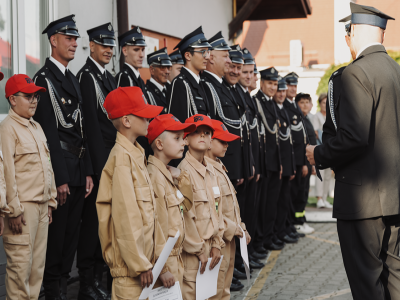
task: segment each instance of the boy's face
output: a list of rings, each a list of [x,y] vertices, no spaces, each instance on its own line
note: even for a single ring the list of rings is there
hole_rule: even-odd
[[[194,132],[189,134],[187,137],[187,141],[190,149],[192,149],[196,151],[203,151],[203,152],[207,151],[210,147],[211,142],[212,130],[210,127],[204,125],[200,125]]]
[[[185,144],[186,144],[184,138],[183,140],[184,135],[184,131],[182,130],[180,131],[166,131],[164,132],[164,136],[162,140],[162,144],[163,148],[162,150],[166,156],[172,160],[173,159],[178,159],[182,158]]]
[[[212,139],[211,142],[211,151],[214,156],[219,157],[224,157],[228,148],[228,142],[222,141],[218,139]]]
[[[147,135],[147,131],[149,124],[149,119],[133,115],[129,115],[127,116],[130,124],[130,130],[135,131],[135,134],[139,136],[143,136]]]
[[[309,104],[309,100],[307,99],[301,98],[303,99],[300,99],[297,103],[297,104],[300,108],[303,114],[303,115],[307,115],[309,111],[310,106]]]

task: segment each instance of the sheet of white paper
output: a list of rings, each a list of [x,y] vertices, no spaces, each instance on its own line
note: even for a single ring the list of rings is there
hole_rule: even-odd
[[[152,270],[153,276],[153,283],[148,287],[144,288],[139,298],[141,300],[147,299],[155,283],[159,276],[159,275],[163,268],[174,246],[180,235],[179,229],[174,238],[169,237],[161,253]]]
[[[219,271],[223,259],[223,255],[221,255],[221,258],[218,264],[211,270],[209,269],[212,258],[208,258],[208,260],[204,274],[200,274],[201,263],[200,262],[196,280],[196,300],[204,300],[216,295],[217,291],[217,283]]]
[[[241,255],[244,263],[247,279],[249,286],[250,284],[250,274],[249,263],[247,247],[246,237],[245,233],[242,228],[241,228],[243,235],[241,239],[240,237],[240,243]]]
[[[149,296],[149,300],[182,300],[182,295],[180,286],[179,281],[176,281],[174,286],[170,288],[160,287],[152,290]]]

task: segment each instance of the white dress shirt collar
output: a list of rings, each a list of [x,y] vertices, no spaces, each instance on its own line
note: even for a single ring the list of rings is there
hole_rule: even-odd
[[[244,93],[247,93],[248,91],[247,87],[243,87],[240,83],[239,86],[243,89]]]
[[[200,78],[200,76],[195,74],[194,72],[189,69],[185,67],[182,68],[184,68],[192,75],[198,84],[199,84]]]
[[[102,75],[103,73],[104,75],[105,69],[106,68],[104,68],[90,56],[89,57],[94,63],[98,68]]]
[[[281,110],[283,107],[283,105],[281,104],[277,104],[277,105]]]
[[[295,105],[293,106],[297,108],[297,106],[294,100],[290,100],[289,98],[286,98],[290,104]]]
[[[222,78],[219,77],[215,74],[209,71],[206,70],[204,71],[210,74],[214,77],[215,77],[216,81],[217,80],[221,85],[223,80],[222,79]]]
[[[356,59],[357,59],[364,50],[371,46],[378,45],[383,45],[380,43],[370,43],[372,44],[368,44],[364,47],[359,50],[357,54]]]
[[[260,88],[260,90],[263,94],[267,100],[268,101],[270,101],[271,100],[269,96],[267,96]]]
[[[150,83],[151,81],[161,92],[165,92],[164,91],[165,86],[164,86],[159,83],[154,79],[153,78],[152,76],[150,79]]]
[[[51,55],[49,59],[51,60],[49,61],[51,61],[56,65],[63,74],[64,76],[65,74],[65,72],[68,68],[68,66],[66,67],[61,63],[53,57]]]
[[[125,64],[131,68],[134,73],[137,79],[138,77],[139,79],[140,73],[136,68],[135,68],[129,64],[125,62]]]

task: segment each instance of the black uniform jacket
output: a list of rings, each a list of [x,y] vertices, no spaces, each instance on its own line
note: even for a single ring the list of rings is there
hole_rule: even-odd
[[[283,169],[282,176],[289,176],[294,175],[295,167],[294,156],[294,152],[292,143],[290,137],[285,140],[280,134],[280,148],[281,160]],[[281,134],[286,135],[290,126],[290,119],[285,107],[279,108],[275,103],[278,117],[279,130]]]
[[[266,165],[266,142],[265,129],[263,133],[262,130],[262,121],[260,113],[258,109],[256,94],[251,97],[251,100],[254,106],[256,111],[256,115],[258,123],[257,126],[257,130],[259,134],[258,138],[259,142],[259,166],[260,174],[264,176],[268,175],[267,174]]]
[[[271,134],[266,127],[265,132],[265,159],[266,169],[270,171],[276,172],[280,172],[281,160],[279,148],[279,131],[275,134]],[[270,129],[272,130],[275,125],[278,126],[278,119],[276,105],[272,99],[267,99],[263,92],[260,89],[256,95],[255,95],[260,103],[267,122]]]
[[[360,219],[399,214],[400,210],[400,109],[399,101],[400,93],[400,66],[391,58],[387,54],[383,45],[375,45],[367,48],[349,65],[345,68],[341,76],[341,84],[340,99],[337,105],[337,113],[340,117],[336,135],[329,139],[325,139],[323,145],[316,147],[314,153],[317,167],[334,167],[336,176],[334,209],[333,216],[340,219]]]
[[[84,119],[82,113],[82,129],[80,125],[79,114],[76,123],[72,118],[73,113],[82,105],[82,97],[79,83],[75,76],[67,69],[65,76],[56,65],[47,58],[45,64],[35,75],[34,78],[36,85],[46,88],[46,92],[42,93],[37,108],[34,119],[39,122],[43,129],[47,139],[51,153],[51,160],[55,176],[55,181],[57,187],[67,183],[70,186],[86,186],[86,177],[93,174],[92,166],[89,152],[88,145],[85,139],[86,131],[85,133]],[[46,78],[50,81],[54,87],[56,100],[60,108],[58,114],[63,116],[67,124],[74,124],[69,128],[63,127],[55,112],[50,96],[48,84]],[[83,146],[86,150],[84,154],[81,158],[61,148],[61,142],[79,148]]]
[[[86,63],[78,73],[77,77],[80,83],[83,102],[82,106],[85,117],[86,133],[90,151],[90,155],[92,162],[94,174],[98,180],[100,180],[100,176],[107,160],[110,152],[115,143],[117,130],[109,119],[101,102],[97,98],[95,83],[96,81],[104,97],[103,102],[108,93],[117,88],[117,85],[114,77],[106,70],[104,74],[101,74],[100,70],[89,57],[86,62]]]
[[[166,97],[168,93],[165,89],[165,96],[164,94],[154,83],[149,80],[147,80],[146,87],[146,91],[148,100],[150,101],[149,103],[151,104],[164,107],[163,112],[162,110],[161,114],[166,114],[168,109],[167,106],[167,99]],[[153,104],[152,98],[153,100],[154,98],[155,104]],[[165,85],[166,89],[168,89],[167,85]]]
[[[219,82],[214,76],[207,72],[203,72],[202,77],[202,83],[208,99],[212,102],[214,101],[212,95],[209,85],[210,84],[214,87],[219,99],[224,117],[233,120],[240,120],[240,113],[237,107],[237,105],[228,87],[224,84]],[[229,142],[229,146],[225,156],[221,159],[228,171],[228,175],[231,180],[235,180],[244,178],[244,158],[241,139]],[[241,134],[241,130],[232,127],[223,120],[218,112],[216,112],[215,119],[219,120],[225,124],[230,133],[240,136]],[[216,107],[213,102],[212,107]],[[235,125],[233,126],[237,127],[240,125]]]
[[[300,122],[303,122],[303,114],[294,103],[290,103],[286,98],[283,104],[288,115],[290,119],[293,145],[294,149],[295,161],[296,166],[302,166],[306,165],[306,158],[305,151],[307,143],[307,136],[302,127],[300,130],[294,130],[293,127],[298,126]],[[303,125],[304,127],[304,122]]]
[[[249,176],[251,176],[259,173],[253,174],[253,165],[255,168],[255,159],[253,153],[253,138],[255,139],[254,141],[257,142],[257,136],[254,132],[255,137],[254,138],[250,128],[250,119],[252,122],[253,118],[248,102],[246,100],[246,94],[238,82],[235,87],[236,92],[239,96],[239,100],[237,100],[241,109],[244,113],[246,117],[247,124],[243,127],[244,137],[244,142],[243,146],[245,147],[246,162]],[[258,148],[258,145],[255,147]],[[257,158],[258,156],[256,152]]]
[[[193,99],[195,107],[196,106],[198,114],[209,115],[209,104],[205,93],[202,87],[190,73],[184,68],[182,68],[180,73],[181,74],[174,78],[171,84],[171,90],[170,95],[168,112],[172,114],[176,117],[182,122],[185,122],[186,119],[195,114],[191,104],[188,107],[188,103],[191,103],[190,94],[191,92]],[[186,88],[185,81],[188,86],[188,89]]]
[[[144,82],[140,76],[138,77],[137,78],[131,67],[125,63],[123,66],[122,70],[117,74],[115,78],[117,82],[117,87],[124,87],[135,86],[140,87],[148,102],[149,104],[148,96],[146,92],[146,88]],[[137,138],[137,142],[142,146],[145,151],[146,158],[148,157],[151,152],[151,148],[146,137],[141,136]]]

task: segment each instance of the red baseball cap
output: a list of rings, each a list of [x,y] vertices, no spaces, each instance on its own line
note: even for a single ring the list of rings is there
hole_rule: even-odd
[[[149,105],[142,91],[139,87],[119,87],[108,94],[104,102],[104,107],[106,110],[110,119],[116,119],[121,117],[127,115],[131,114],[139,117],[148,118],[153,118],[160,114],[164,107],[159,106]]]
[[[214,133],[212,137],[212,139],[218,139],[222,141],[229,142],[239,139],[240,139],[240,136],[233,134],[229,133],[229,132],[225,125],[220,121],[216,120],[212,120],[213,127],[214,129]]]
[[[148,133],[146,136],[150,145],[159,135],[165,131],[178,131],[182,130],[186,133],[193,132],[197,127],[193,124],[185,123],[181,123],[176,117],[171,114],[163,114],[165,115],[160,115],[153,119],[150,123],[148,129]]]
[[[30,94],[35,93],[39,91],[41,92],[45,92],[46,90],[45,88],[38,86],[36,86],[33,80],[28,76],[24,74],[16,74],[9,78],[5,86],[5,90],[6,94],[5,97],[8,98],[12,95],[13,95],[19,92]]]
[[[209,127],[213,130],[214,130],[213,125],[210,118],[209,117],[202,114],[197,114],[195,115],[194,115],[185,120],[185,123],[190,123],[195,125],[195,129],[197,129],[199,126],[204,125]],[[185,133],[184,137],[186,138],[186,136],[190,133]]]

